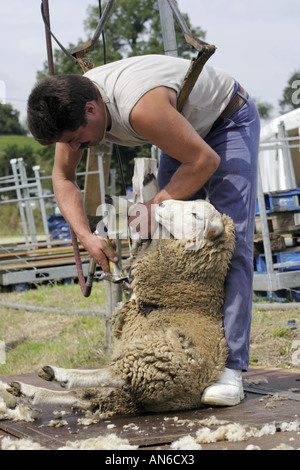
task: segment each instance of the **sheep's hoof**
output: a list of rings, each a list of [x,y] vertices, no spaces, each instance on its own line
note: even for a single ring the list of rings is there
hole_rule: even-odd
[[[38,374],[39,377],[47,381],[53,381],[55,378],[55,376],[53,368],[50,366],[44,366],[40,372]]]
[[[18,397],[22,396],[21,385],[19,382],[12,382],[8,384],[10,388],[7,389],[7,392],[14,396]]]

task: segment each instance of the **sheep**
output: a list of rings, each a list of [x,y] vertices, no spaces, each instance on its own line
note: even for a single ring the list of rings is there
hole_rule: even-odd
[[[96,370],[67,370],[52,366],[45,366],[39,374],[43,379],[57,383],[68,391],[54,391],[17,382],[10,384],[10,393],[25,398],[33,405],[46,404],[68,406],[81,411],[100,409],[104,413],[127,415],[148,412],[163,412],[201,408],[201,395],[205,388],[216,382],[224,370],[228,352],[222,321],[222,310],[224,299],[224,284],[235,244],[235,234],[233,220],[225,214],[221,215],[211,204],[204,200],[179,202],[170,200],[156,206],[156,219],[164,235],[142,243],[137,243],[130,258],[131,297],[116,307],[112,317],[113,341],[112,361],[110,365]],[[180,214],[184,214],[185,234],[175,233]]]

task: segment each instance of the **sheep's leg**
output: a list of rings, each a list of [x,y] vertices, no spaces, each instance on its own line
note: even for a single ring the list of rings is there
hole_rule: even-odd
[[[107,367],[102,369],[88,370],[66,369],[50,366],[46,366],[39,372],[39,376],[45,380],[55,382],[63,388],[69,389],[76,387],[92,387],[103,386],[107,387],[120,388],[124,385],[124,381],[118,379],[113,375],[111,367]]]
[[[91,408],[95,408],[95,406],[89,399],[85,398],[84,393],[76,391],[55,391],[18,382],[13,382],[9,384],[8,392],[17,397],[20,397],[35,406],[40,405],[62,406],[84,410],[87,410]]]
[[[135,414],[140,412],[141,408],[132,401],[130,396],[122,389],[106,387],[97,387],[80,390],[62,391],[55,391],[18,382],[14,382],[9,384],[8,392],[15,396],[23,398],[32,405],[49,405],[53,407],[65,407],[75,409],[81,411],[93,411],[100,409],[102,413],[125,414]]]

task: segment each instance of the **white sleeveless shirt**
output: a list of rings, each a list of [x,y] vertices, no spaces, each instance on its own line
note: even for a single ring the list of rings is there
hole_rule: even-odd
[[[180,92],[184,78],[190,65],[190,60],[164,55],[146,55],[144,56],[133,57],[96,67],[83,75],[88,78],[96,85],[110,113],[111,119],[111,127],[106,136],[107,141],[126,146],[137,146],[147,144],[148,140],[138,135],[130,125],[130,114],[134,106],[144,94],[154,88],[164,86],[175,90],[177,94]],[[215,121],[229,103],[234,88],[235,80],[222,70],[208,66],[206,66],[202,71],[195,85],[182,110],[182,114],[192,125],[202,138],[206,136]]]

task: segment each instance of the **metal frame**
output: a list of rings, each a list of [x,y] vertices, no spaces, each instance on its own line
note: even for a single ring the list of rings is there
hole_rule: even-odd
[[[6,287],[21,284],[35,284],[43,282],[52,281],[59,279],[71,279],[77,277],[77,270],[75,264],[70,266],[65,265],[55,267],[33,268],[26,269],[22,270],[14,270],[6,272],[0,273],[0,286]],[[83,264],[83,273],[86,277],[88,275],[89,262]],[[96,275],[102,273],[100,267],[96,271]]]
[[[32,201],[38,201],[42,217],[46,244],[49,243],[49,248],[53,247],[51,244],[51,239],[48,226],[46,211],[45,199],[54,198],[54,194],[47,195],[43,195],[42,180],[47,179],[51,179],[51,176],[47,177],[41,177],[40,166],[33,166],[34,178],[27,178],[26,166],[22,158],[11,159],[12,175],[0,178],[0,196],[6,193],[15,191],[16,195],[16,199],[6,199],[0,200],[0,208],[1,205],[14,203],[18,205],[23,231],[24,241],[28,246],[28,250],[36,248],[37,238],[36,230],[32,205]],[[38,268],[34,267],[22,270],[8,270],[5,272],[0,272],[0,286],[7,286],[28,283],[28,284],[49,281],[53,281],[57,279],[65,279],[77,277],[77,270],[75,265],[69,265]],[[112,169],[110,177],[111,183],[110,191],[113,196],[114,193],[116,172]],[[89,263],[83,263],[83,274],[86,276],[88,272]],[[90,172],[87,174],[98,174],[101,178],[101,170]],[[99,266],[96,270],[96,275],[103,273]],[[37,192],[37,196],[31,196],[30,193],[33,190]],[[88,173],[78,173],[79,177]],[[98,159],[102,162],[101,155],[99,155]],[[99,165],[100,170],[103,165]],[[18,256],[16,251],[15,256]]]
[[[48,243],[50,239],[46,216],[45,203],[44,199],[50,196],[44,196],[41,183],[40,172],[40,166],[34,166],[33,168],[36,179],[28,179],[26,170],[26,166],[22,158],[10,160],[13,175],[3,179],[0,183],[5,184],[4,188],[0,188],[0,194],[6,192],[15,191],[17,198],[14,200],[4,200],[0,201],[0,205],[10,203],[17,202],[18,204],[23,230],[25,241],[28,244],[37,242],[36,231],[33,213],[31,203],[34,199],[39,201],[42,217],[45,237]],[[30,196],[30,190],[34,190],[33,189],[37,191],[38,196],[34,197]],[[9,186],[6,184],[12,184]]]
[[[261,223],[263,243],[267,269],[265,273],[254,272],[253,291],[264,291],[275,292],[284,289],[300,288],[300,270],[294,270],[283,272],[275,271],[280,268],[291,268],[300,266],[298,262],[274,263],[272,254],[269,229],[260,167],[258,169],[258,184],[257,195],[259,211],[259,215]],[[282,150],[285,167],[287,171],[287,180],[291,190],[296,187],[296,181],[290,151],[291,148],[299,148],[300,153],[300,137],[287,138],[284,125],[282,121],[278,127],[278,138],[268,141],[262,141],[260,145],[260,159],[263,158],[262,154],[264,150],[277,149]],[[299,229],[300,232],[300,224]]]

